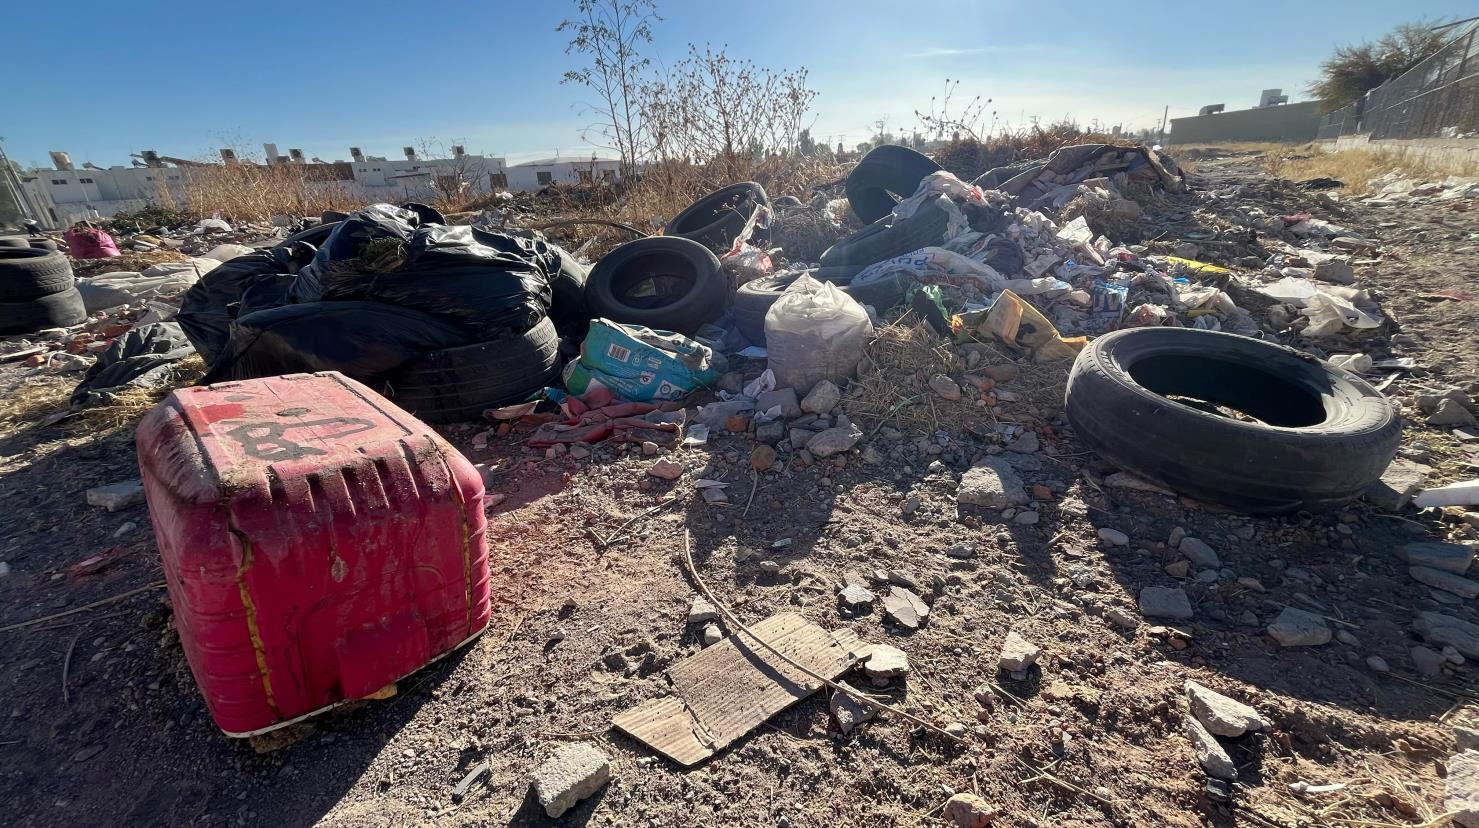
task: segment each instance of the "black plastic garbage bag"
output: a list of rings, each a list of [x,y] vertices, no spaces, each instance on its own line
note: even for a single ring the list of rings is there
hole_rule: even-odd
[[[375,387],[394,369],[427,351],[466,345],[474,342],[457,325],[422,312],[370,301],[336,301],[290,305],[243,315],[232,324],[229,348],[219,356],[202,381],[206,383],[297,373],[335,370]]]
[[[428,224],[415,228],[405,243],[387,234],[365,241],[355,258],[333,259],[342,230],[336,230],[312,264],[302,269],[289,294],[296,301],[372,301],[425,312],[456,324],[479,341],[528,330],[548,314],[552,301],[551,276],[559,270],[559,256],[547,242],[459,226]],[[357,220],[351,216],[341,227]]]
[[[306,245],[296,245],[288,248],[277,248],[248,254],[231,259],[206,274],[184,294],[176,320],[186,336],[208,365],[213,364],[218,354],[226,348],[232,320],[242,312],[237,307],[248,293],[254,294],[253,309],[259,310],[286,303],[285,286],[291,282],[294,274],[313,254],[313,247]],[[276,300],[267,305],[259,285],[279,285]]]
[[[393,267],[404,258],[404,252],[416,227],[421,223],[421,217],[414,211],[381,203],[357,211],[337,223],[326,239],[319,245],[313,261],[301,269],[289,294],[291,301],[298,303],[313,302],[328,298],[329,286],[337,283],[336,275],[371,273]]]
[[[170,383],[173,364],[195,352],[180,325],[174,322],[161,322],[138,327],[117,338],[99,357],[72,393],[71,405],[82,407],[107,403],[118,393],[129,388],[160,388]]]

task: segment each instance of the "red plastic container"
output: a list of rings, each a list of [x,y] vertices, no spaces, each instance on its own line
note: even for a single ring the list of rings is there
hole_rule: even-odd
[[[378,695],[392,683],[471,639],[486,626],[490,615],[483,484],[475,468],[429,427],[354,380],[330,371],[179,389],[143,418],[136,433],[139,462],[177,626],[190,667],[218,726],[232,736],[248,736],[295,721],[346,700]]]

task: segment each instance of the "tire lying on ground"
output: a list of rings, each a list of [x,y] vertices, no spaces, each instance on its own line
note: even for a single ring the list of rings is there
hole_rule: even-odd
[[[756,182],[742,182],[721,188],[703,197],[682,211],[664,226],[663,235],[693,240],[717,252],[727,251],[750,218],[756,206],[770,204],[764,188]],[[757,227],[750,241],[758,248],[769,243],[769,229]]]
[[[817,278],[841,284],[848,284],[854,275],[870,265],[927,247],[943,243],[950,215],[936,200],[926,202],[907,220],[890,214],[833,245],[822,254]]]
[[[728,283],[714,254],[705,246],[689,239],[661,236],[635,240],[618,246],[596,263],[587,277],[585,297],[592,318],[604,318],[617,322],[691,334],[704,324],[721,317],[728,295]]]
[[[873,149],[855,166],[846,179],[845,190],[853,211],[864,223],[871,223],[889,214],[899,201],[914,194],[923,178],[943,168],[926,156],[906,147],[894,145],[883,145]]]
[[[0,302],[12,302],[35,299],[59,293],[74,287],[75,282],[72,269],[66,257],[59,252],[28,247],[24,248],[6,247],[0,249]]]
[[[24,301],[0,301],[0,335],[32,333],[46,328],[67,327],[80,324],[87,319],[84,300],[74,286],[62,291]]]
[[[10,236],[0,236],[0,249],[11,248],[26,248],[30,247],[30,242],[28,236],[22,236],[12,235]]]
[[[556,379],[559,367],[558,336],[551,320],[546,317],[526,332],[501,339],[461,347],[431,351],[401,366],[388,379],[388,392],[395,403],[425,421],[437,423],[479,419],[485,409],[521,401]]]
[[[33,249],[52,251],[60,250],[55,240],[48,238],[31,237],[29,240],[29,246]]]
[[[1363,380],[1294,349],[1237,335],[1180,328],[1145,328],[1120,331],[1099,338],[1080,353],[1069,375],[1065,411],[1078,439],[1113,464],[1183,495],[1252,514],[1329,509],[1358,496],[1380,476],[1395,455],[1402,429],[1393,405]]]

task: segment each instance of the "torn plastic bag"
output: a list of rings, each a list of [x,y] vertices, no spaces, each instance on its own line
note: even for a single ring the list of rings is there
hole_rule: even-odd
[[[1340,333],[1347,328],[1360,330],[1378,328],[1382,323],[1380,316],[1371,314],[1360,308],[1350,299],[1327,292],[1322,291],[1309,298],[1300,313],[1309,318],[1310,323],[1301,333],[1302,337],[1313,338],[1329,336]]]
[[[115,240],[107,232],[85,223],[80,223],[63,233],[63,240],[68,244],[68,255],[75,259],[91,259],[116,257],[121,254]]]
[[[865,347],[872,337],[873,326],[865,308],[834,284],[819,282],[804,273],[784,291],[768,310],[765,319],[765,331],[769,368],[774,371],[778,388],[791,387],[802,397],[824,378],[843,388],[855,375]]]
[[[319,247],[312,263],[302,268],[291,292],[292,302],[313,302],[326,298],[324,280],[327,275],[340,272],[358,276],[402,257],[420,218],[415,212],[379,202],[357,211],[335,225],[329,235]],[[400,250],[396,248],[395,242],[400,242]]]
[[[544,241],[456,226],[430,224],[414,228],[407,244],[390,235],[367,241],[356,258],[323,260],[322,253],[301,272],[290,293],[297,302],[316,293],[317,301],[374,301],[435,315],[458,324],[478,341],[495,339],[509,332],[522,334],[546,316],[552,303],[551,277],[559,268],[559,255]],[[336,230],[325,245],[334,248],[341,231]]]
[[[973,284],[983,292],[994,292],[1001,289],[1006,281],[1003,276],[990,266],[942,247],[926,247],[907,254],[872,264],[855,275],[850,284],[854,287],[861,287],[899,273],[904,273],[920,282],[929,283]]]
[[[204,383],[333,370],[375,387],[396,368],[428,351],[472,344],[463,330],[449,322],[418,311],[372,302],[341,301],[290,305],[245,315],[232,322],[229,345],[218,357],[204,379]]]
[[[133,388],[155,389],[164,387],[172,382],[172,368],[175,363],[195,352],[178,323],[161,322],[134,328],[115,339],[88,371],[71,396],[72,406],[83,407],[109,403],[117,393]]]
[[[678,333],[655,330],[638,325],[626,325],[603,319],[592,321],[579,358],[566,365],[563,378],[567,391],[577,396],[584,396],[594,387],[605,387],[624,400],[639,402],[679,399],[699,387],[711,385],[727,366],[722,364],[723,357],[696,341]]]
[[[254,311],[286,304],[285,286],[293,282],[294,274],[305,258],[313,256],[311,247],[303,245],[288,248],[274,248],[236,257],[212,270],[197,282],[184,294],[177,320],[186,335],[208,365],[212,365],[226,346],[231,333],[231,321],[243,314],[239,307],[248,291],[262,284],[272,285],[276,292],[275,301],[268,303],[260,292],[250,304]]]
[[[1035,362],[1041,363],[1074,359],[1087,342],[1087,337],[1063,338],[1042,313],[1009,290],[1003,290],[989,309],[961,314],[952,319],[952,327],[959,337],[975,337],[992,339],[1018,352],[1024,353]]]

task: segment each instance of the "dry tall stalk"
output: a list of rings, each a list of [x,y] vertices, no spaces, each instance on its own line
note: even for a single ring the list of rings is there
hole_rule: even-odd
[[[183,192],[191,210],[202,216],[217,214],[238,221],[268,221],[274,214],[317,215],[326,210],[350,210],[364,205],[367,201],[343,181],[323,178],[323,165],[316,165],[228,163],[183,167]]]

